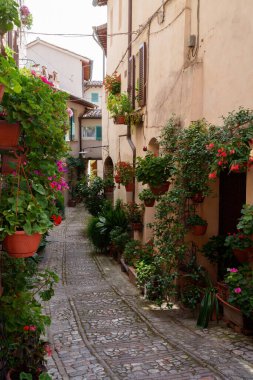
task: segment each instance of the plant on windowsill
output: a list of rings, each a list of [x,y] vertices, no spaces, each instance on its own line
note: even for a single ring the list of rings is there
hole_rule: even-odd
[[[164,194],[168,190],[169,186],[168,180],[171,176],[173,171],[173,167],[172,160],[170,155],[158,156],[151,152],[148,152],[145,157],[137,157],[136,168],[136,176],[137,180],[143,184],[148,184],[153,194],[158,195]]]
[[[143,189],[139,194],[138,196],[141,201],[144,201],[144,205],[147,207],[153,207],[157,198],[150,189]]]
[[[143,123],[143,114],[137,111],[133,111],[135,112],[131,112],[127,117],[127,123],[132,125],[139,126]]]
[[[119,182],[116,182],[122,184],[125,186],[127,191],[129,190],[132,191],[133,189],[134,173],[134,169],[132,165],[128,162],[122,161],[118,161],[118,162],[115,166],[115,178],[117,178]],[[132,188],[131,186],[132,184]]]
[[[107,101],[107,108],[109,111],[114,120],[115,125],[116,124],[126,124],[126,116],[127,116],[131,113],[132,109],[132,105],[130,100],[127,94],[125,93],[121,93],[118,95],[109,94]]]
[[[120,93],[121,89],[121,79],[120,75],[116,74],[118,73],[116,72],[111,75],[106,75],[103,82],[106,92],[115,95]]]
[[[193,235],[197,236],[204,235],[207,229],[207,225],[208,225],[207,221],[202,218],[198,215],[197,214],[195,215],[191,215],[188,219],[187,217],[186,224],[187,226],[191,226]]]

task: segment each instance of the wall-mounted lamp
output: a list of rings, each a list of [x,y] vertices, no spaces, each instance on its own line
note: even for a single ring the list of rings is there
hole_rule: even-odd
[[[87,151],[82,151],[78,153],[83,157],[81,158],[85,158],[85,157],[87,153]]]

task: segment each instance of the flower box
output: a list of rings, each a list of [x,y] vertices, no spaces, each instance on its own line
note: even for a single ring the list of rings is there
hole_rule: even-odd
[[[234,325],[239,327],[240,329],[249,330],[253,330],[253,322],[252,318],[249,318],[244,315],[241,311],[241,310],[225,301],[218,293],[216,296],[218,300],[222,304],[223,308],[223,318],[225,322],[234,324]]]
[[[18,146],[18,142],[21,130],[20,125],[16,123],[12,124],[11,124],[4,120],[0,120],[0,149],[7,150],[12,149],[10,148],[15,148]]]

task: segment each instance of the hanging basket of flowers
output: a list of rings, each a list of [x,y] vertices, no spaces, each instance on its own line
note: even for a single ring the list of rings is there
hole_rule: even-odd
[[[126,191],[133,191],[134,183],[134,169],[132,165],[128,162],[124,161],[118,161],[118,162],[115,166],[115,182],[123,185],[126,187]],[[116,178],[118,182],[116,182]]]

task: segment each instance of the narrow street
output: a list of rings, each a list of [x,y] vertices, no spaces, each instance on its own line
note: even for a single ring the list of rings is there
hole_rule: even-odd
[[[186,318],[175,311],[150,310],[146,301],[141,298],[138,291],[128,280],[127,276],[121,272],[119,265],[110,258],[99,255],[93,256],[90,244],[84,236],[85,221],[87,217],[83,208],[79,206],[75,208],[68,208],[66,212],[66,220],[51,232],[41,266],[55,271],[60,277],[54,296],[47,304],[45,309],[52,319],[52,323],[48,332],[48,337],[54,348],[53,356],[48,360],[48,370],[54,379],[65,379],[86,380],[106,379],[213,380],[223,379],[236,380],[253,380],[253,339],[236,333],[222,325],[212,325],[210,329],[204,331],[195,329],[194,320]]]

